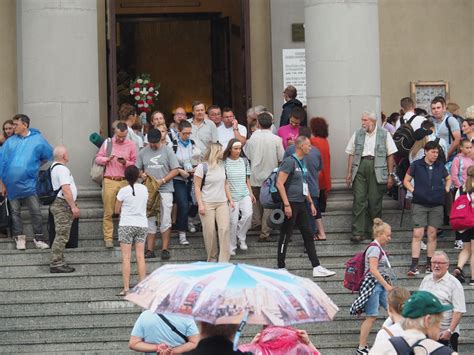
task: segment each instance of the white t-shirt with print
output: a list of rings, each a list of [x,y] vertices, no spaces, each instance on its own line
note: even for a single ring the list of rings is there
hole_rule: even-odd
[[[131,186],[128,185],[120,189],[117,195],[117,200],[122,202],[119,226],[125,226],[148,227],[148,223],[146,213],[148,194],[147,188],[141,184],[135,183],[134,186],[135,196],[133,196]]]

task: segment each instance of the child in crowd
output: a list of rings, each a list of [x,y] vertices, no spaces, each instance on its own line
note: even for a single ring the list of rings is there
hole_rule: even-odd
[[[144,254],[144,247],[148,229],[148,223],[146,215],[146,211],[148,195],[147,189],[144,185],[136,183],[139,176],[139,171],[136,166],[132,165],[125,169],[125,178],[129,184],[118,191],[115,207],[115,213],[120,215],[120,219],[118,231],[118,238],[120,245],[122,256],[122,263],[123,289],[119,296],[125,296],[129,289],[131,254],[131,246],[135,243],[135,248],[138,273],[140,281],[145,278],[146,270]]]

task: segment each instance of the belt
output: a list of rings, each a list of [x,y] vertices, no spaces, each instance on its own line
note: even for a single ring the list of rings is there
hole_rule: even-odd
[[[123,177],[116,177],[108,176],[104,176],[104,179],[107,179],[115,181],[122,181],[126,179]]]
[[[362,159],[370,160],[374,160],[374,156],[363,156]]]

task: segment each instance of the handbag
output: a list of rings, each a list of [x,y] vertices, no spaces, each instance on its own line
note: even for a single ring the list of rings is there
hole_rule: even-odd
[[[92,166],[90,172],[90,176],[92,180],[100,186],[102,186],[102,182],[104,177],[105,167],[105,165],[100,165],[96,163],[96,161],[95,156],[92,163]],[[109,138],[103,143],[106,144],[106,157],[110,157],[112,150],[112,142],[111,138]]]

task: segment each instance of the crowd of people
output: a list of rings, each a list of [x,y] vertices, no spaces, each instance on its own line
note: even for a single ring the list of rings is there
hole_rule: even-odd
[[[159,110],[148,116],[146,125],[141,125],[135,106],[123,104],[113,125],[113,137],[104,141],[95,158],[95,163],[104,167],[102,186],[104,247],[114,248],[114,217],[119,216],[118,238],[122,255],[123,289],[119,295],[126,295],[130,287],[131,254],[134,244],[140,281],[146,274],[145,259],[156,258],[156,237],[159,232],[161,261],[173,258],[169,249],[172,232],[176,232],[178,244],[190,246],[187,233],[196,231],[201,224],[206,254],[201,257],[210,262],[228,262],[237,254],[248,250],[247,233],[250,229],[259,231],[258,243],[271,242],[272,225],[269,221],[272,211],[259,203],[263,185],[272,172],[277,171],[275,186],[284,216],[280,229],[275,261],[277,268],[284,269],[287,248],[295,226],[299,228],[314,277],[329,277],[336,273],[320,265],[314,242],[327,240],[322,216],[331,186],[331,161],[326,120],[320,116],[308,119],[305,109],[296,98],[296,89],[290,85],[284,92],[285,103],[279,129],[275,128],[273,114],[261,105],[247,110],[246,126],[239,123],[232,108],[214,105],[207,107],[200,101],[193,102],[191,118],[182,107],[176,107],[170,123]],[[472,145],[474,137],[474,106],[469,107],[464,118],[459,115],[460,107],[438,96],[431,101],[431,114],[416,107],[412,98],[401,98],[401,109],[378,123],[375,112],[362,112],[361,128],[354,132],[346,146],[348,156],[346,184],[352,187],[354,198],[352,213],[352,243],[374,238],[365,251],[365,276],[360,293],[350,309],[352,314],[365,313],[357,354],[369,354],[368,337],[381,307],[388,309],[389,317],[370,352],[376,354],[391,353],[402,346],[438,349],[438,345],[424,340],[426,336],[457,350],[460,319],[466,310],[462,283],[467,282],[462,268],[470,260],[474,272],[473,228],[457,231],[454,248],[461,250],[456,269],[450,275],[448,254],[437,249],[437,240],[443,232],[440,228],[447,223],[453,200],[464,194],[472,195],[474,187],[474,165]],[[65,262],[64,253],[73,220],[80,216],[75,181],[67,166],[69,154],[65,146],[51,147],[37,130],[30,127],[30,118],[20,113],[4,123],[1,144],[0,176],[2,194],[10,199],[12,233],[18,250],[26,250],[26,240],[20,215],[22,205],[30,211],[36,249],[51,249],[50,273],[69,273],[75,270]],[[387,192],[405,208],[410,204],[413,229],[410,264],[406,273],[410,278],[424,270],[427,275],[416,292],[410,297],[408,291],[392,285],[394,276],[385,247],[391,241],[391,227],[381,220],[383,197]],[[130,345],[134,350],[169,353],[177,346],[182,353],[198,345],[197,326],[188,323],[180,335],[168,341],[145,341],[147,331],[135,326]],[[50,208],[55,223],[56,237],[51,244],[43,234],[40,205],[35,186],[39,168],[46,161],[52,161],[50,168],[52,186],[57,195]],[[426,264],[420,266],[421,250],[426,250]],[[161,327],[166,329],[167,321],[154,317]],[[142,315],[144,319],[151,323],[151,315]],[[469,285],[474,285],[472,275]]]

